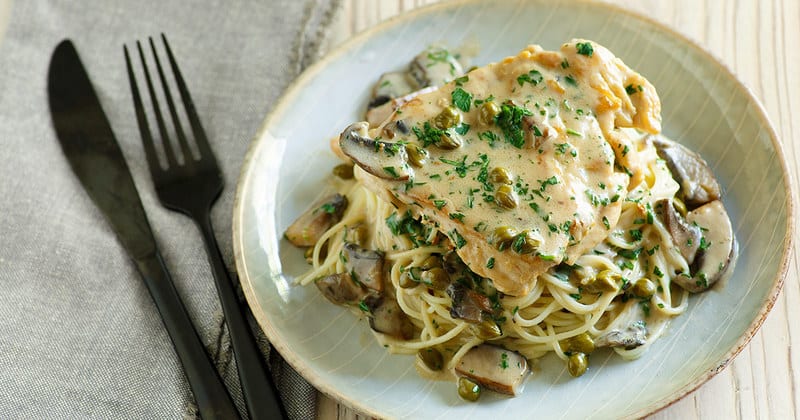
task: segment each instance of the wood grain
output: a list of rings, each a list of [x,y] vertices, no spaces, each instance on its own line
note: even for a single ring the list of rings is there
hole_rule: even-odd
[[[610,1],[654,18],[696,41],[724,63],[750,88],[763,104],[782,141],[793,182],[794,196],[798,196],[797,186],[800,142],[800,103],[800,49],[796,47],[800,39],[800,2],[796,0],[618,0]],[[652,415],[651,419],[795,419],[800,414],[800,323],[789,321],[800,319],[800,284],[798,280],[797,246],[794,253],[781,295],[759,332],[729,366],[697,390],[672,405]],[[344,9],[335,23],[329,46],[335,46],[357,33],[397,14],[433,3],[439,0],[344,0]],[[360,419],[365,417],[323,395],[319,395],[318,419]]]

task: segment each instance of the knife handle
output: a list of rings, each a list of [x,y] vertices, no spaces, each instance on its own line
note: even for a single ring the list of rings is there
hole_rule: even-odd
[[[208,211],[194,218],[202,234],[207,251],[209,262],[212,267],[215,282],[230,335],[245,400],[251,420],[262,420],[266,419],[275,420],[288,418],[286,412],[271,374],[257,345],[254,335],[245,318],[245,307],[240,304],[233,287],[233,282],[225,265],[213,231]]]
[[[134,260],[158,309],[175,348],[197,402],[199,414],[204,419],[234,419],[239,418],[238,412],[195,329],[177,292],[159,251],[155,251],[146,257]]]

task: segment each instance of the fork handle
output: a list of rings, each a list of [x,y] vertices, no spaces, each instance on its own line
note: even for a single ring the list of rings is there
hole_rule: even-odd
[[[213,232],[209,212],[205,211],[198,217],[194,217],[202,234],[207,250],[207,254],[213,271],[215,282],[230,335],[234,354],[236,361],[245,401],[252,420],[287,418],[286,412],[270,373],[244,315],[245,308],[240,304],[233,287],[232,280],[225,265]]]
[[[157,250],[145,257],[135,259],[136,266],[144,280],[161,316],[181,362],[191,388],[196,399],[200,416],[204,419],[234,419],[239,418],[238,412],[194,327],[186,310],[176,290],[160,253]]]

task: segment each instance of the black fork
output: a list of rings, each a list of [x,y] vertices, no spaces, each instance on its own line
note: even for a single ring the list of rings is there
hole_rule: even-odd
[[[127,47],[124,52],[138,123],[150,171],[160,202],[167,208],[181,212],[192,218],[202,234],[231,339],[246,405],[252,419],[269,419],[286,418],[286,414],[268,370],[240,306],[213,232],[210,217],[211,207],[223,189],[223,178],[181,73],[165,36],[161,34],[164,46],[199,155],[195,157],[183,128],[152,38],[149,42],[167,106],[174,128],[182,159],[175,152],[161,111],[141,44],[137,41],[137,47],[166,159],[166,168],[160,164],[136,81]]]

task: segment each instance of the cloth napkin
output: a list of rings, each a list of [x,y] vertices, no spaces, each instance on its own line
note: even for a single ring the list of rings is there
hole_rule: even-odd
[[[190,418],[196,416],[196,406],[181,366],[148,291],[103,216],[86,195],[62,153],[52,127],[46,91],[46,74],[52,50],[64,38],[71,37],[88,71],[130,167],[152,227],[177,288],[200,335],[243,414],[244,407],[229,340],[201,237],[189,218],[162,208],[157,200],[142,149],[123,58],[122,45],[165,33],[177,58],[226,179],[224,193],[213,208],[213,225],[228,267],[233,272],[231,218],[234,192],[240,167],[252,137],[288,83],[325,50],[326,33],[342,0],[182,1],[145,0],[63,1],[14,0],[8,25],[0,45],[0,418]],[[314,418],[316,391],[274,353],[268,356],[291,418]]]

